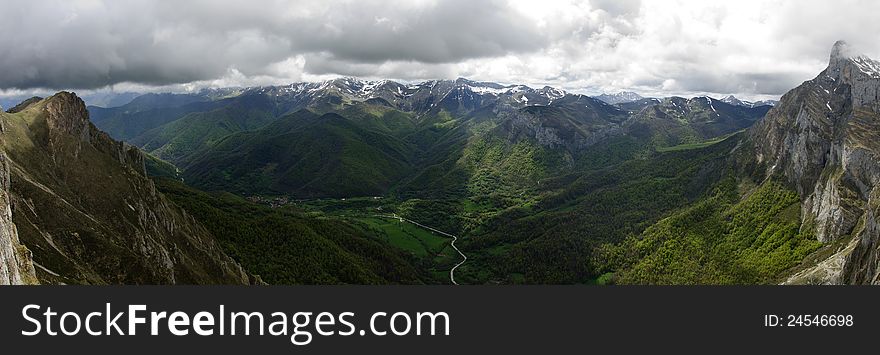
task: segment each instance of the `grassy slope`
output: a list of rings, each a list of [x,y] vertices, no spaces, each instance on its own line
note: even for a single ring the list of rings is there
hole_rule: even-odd
[[[435,256],[446,247],[449,242],[448,239],[435,235],[426,230],[405,222],[401,222],[391,219],[375,217],[367,217],[358,219],[363,223],[380,232],[388,243],[411,253],[415,256],[423,258],[430,256]]]
[[[736,186],[734,177],[745,171],[731,165],[730,154],[742,141],[742,134],[702,147],[690,147],[657,154],[646,160],[631,160],[616,166],[546,183],[549,191],[535,204],[511,208],[490,219],[483,229],[473,230],[463,246],[472,261],[462,267],[460,278],[466,282],[587,283],[600,282],[667,284],[688,284],[773,283],[821,246],[811,235],[800,233],[800,201],[797,194],[784,185],[771,180],[756,187],[751,182]],[[751,181],[750,177],[741,177],[738,181]]]
[[[106,132],[116,139],[128,141],[137,137],[145,132],[178,119],[194,112],[208,112],[227,104],[227,101],[207,101],[191,102],[172,99],[166,102],[152,106],[146,103],[133,102],[123,106],[111,108],[89,107],[92,122],[100,129]],[[190,101],[196,98],[189,98]]]
[[[274,118],[271,112],[261,109],[238,109],[233,106],[212,111],[192,113],[181,118],[148,131],[131,140],[132,144],[139,146],[144,150],[162,159],[167,160],[178,165],[183,166],[194,153],[202,149],[212,146],[225,137],[233,133],[255,129],[271,122]]]
[[[411,171],[411,147],[399,139],[378,129],[367,129],[334,113],[320,116],[303,111],[283,117],[261,130],[229,136],[215,148],[198,158],[185,172],[186,179],[196,185],[211,190],[227,190],[246,194],[261,193],[279,193],[305,197],[327,196],[340,197],[381,195],[390,188],[392,184]]]
[[[365,284],[398,283],[420,283],[424,275],[412,267],[412,260],[393,248],[389,248],[380,237],[370,231],[337,219],[321,218],[309,218],[296,210],[288,208],[275,209],[255,204],[231,194],[209,194],[188,187],[179,182],[167,179],[157,179],[157,185],[163,193],[190,213],[216,236],[227,254],[233,257],[249,271],[260,276],[269,284],[335,284],[342,283]]]
[[[639,233],[664,216],[697,200],[720,179],[725,168],[725,156],[739,140],[731,139],[706,149],[658,154],[649,159],[636,159],[608,168],[546,180],[538,201],[505,209],[470,232],[463,245],[473,260],[462,268],[462,280],[472,277],[471,282],[486,282],[491,281],[514,282],[513,277],[532,283],[565,283],[588,282],[602,274],[606,268],[605,262],[595,259],[594,251],[605,243],[618,243],[630,235]]]
[[[616,274],[618,283],[663,284],[748,284],[776,282],[785,271],[797,265],[808,255],[822,246],[810,233],[800,231],[800,199],[794,191],[773,180],[767,181],[751,191],[743,200],[731,178],[718,187],[713,195],[653,225],[637,237],[631,237],[619,246],[611,247],[609,257],[623,269]]]

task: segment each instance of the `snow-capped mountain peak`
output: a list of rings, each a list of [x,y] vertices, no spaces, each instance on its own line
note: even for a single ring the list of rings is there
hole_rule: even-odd
[[[615,94],[604,94],[596,96],[594,98],[610,104],[616,104],[621,103],[632,102],[644,99],[645,98],[640,95],[634,92],[622,91]]]
[[[721,101],[731,105],[738,106],[747,107],[752,108],[762,106],[774,106],[779,102],[775,100],[771,100],[749,101],[741,100],[737,98],[733,95],[728,95],[728,96],[719,101]]]

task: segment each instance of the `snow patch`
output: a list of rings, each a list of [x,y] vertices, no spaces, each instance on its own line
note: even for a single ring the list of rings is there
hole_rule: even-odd
[[[874,78],[880,78],[880,62],[874,61],[874,60],[864,56],[859,56],[851,59],[852,61],[861,72],[870,76]]]

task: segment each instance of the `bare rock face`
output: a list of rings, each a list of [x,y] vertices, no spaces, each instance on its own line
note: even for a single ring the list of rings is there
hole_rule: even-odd
[[[31,258],[31,253],[27,248],[20,244],[16,227],[13,222],[11,204],[9,193],[10,183],[9,168],[5,154],[0,150],[0,285],[36,284],[37,280]],[[2,132],[0,132],[0,138],[2,138]]]
[[[111,156],[122,165],[145,174],[144,160],[143,156],[138,149],[125,143],[114,140],[107,134],[94,127],[89,120],[89,114],[83,101],[73,93],[65,92],[60,92],[45,102],[46,121],[48,128],[48,142],[50,153],[54,156],[60,154],[72,154],[76,158],[85,144]],[[64,147],[58,142],[68,140],[71,136],[77,139],[76,144]]]
[[[585,149],[609,137],[622,134],[621,122],[623,115],[623,111],[597,100],[584,96],[569,95],[563,98],[558,99],[555,104],[547,106],[535,106],[509,112],[502,112],[498,113],[501,123],[496,130],[498,134],[509,141],[514,142],[524,139],[534,140],[538,145],[550,148],[563,148],[572,154]]]
[[[144,158],[138,150],[112,139],[91,124],[83,101],[71,93],[62,92],[44,100],[30,104],[19,112],[1,114],[6,126],[0,149],[5,151],[8,177],[4,186],[4,202],[15,225],[20,242],[32,251],[36,277],[42,284],[246,284],[256,281],[224,253],[211,234],[194,219],[163,196],[144,172]]]
[[[84,143],[89,144],[91,134],[89,127],[88,113],[82,100],[71,93],[67,92],[60,92],[45,103],[46,121],[49,131],[50,146],[53,144],[52,140],[66,138],[66,136],[74,136]]]
[[[786,94],[765,119],[751,130],[750,134],[757,147],[756,159],[767,167],[767,175],[782,175],[793,185],[802,198],[803,228],[811,228],[821,242],[846,242],[836,253],[812,268],[793,276],[789,283],[861,284],[878,282],[878,262],[880,230],[876,223],[880,193],[880,117],[880,63],[869,58],[855,55],[845,42],[840,41],[834,44],[827,68],[818,76]]]

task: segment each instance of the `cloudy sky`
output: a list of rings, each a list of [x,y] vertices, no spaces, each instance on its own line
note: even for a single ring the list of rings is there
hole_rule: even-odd
[[[844,38],[862,52],[877,57],[880,52],[880,1],[864,0],[811,1],[680,1],[548,0],[536,1],[412,0],[218,1],[4,0],[0,20],[0,96],[24,95],[64,89],[83,91],[182,91],[205,87],[270,85],[347,76],[415,81],[456,77],[537,86],[549,85],[586,94],[631,90],[647,95],[735,94],[747,98],[773,98],[823,70],[833,41]]]

